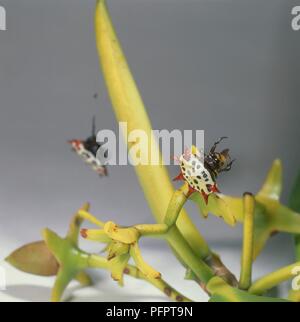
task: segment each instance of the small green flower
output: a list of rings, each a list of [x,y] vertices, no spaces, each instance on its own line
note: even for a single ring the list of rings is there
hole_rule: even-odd
[[[148,278],[152,279],[157,279],[161,277],[160,273],[155,270],[145,262],[141,255],[140,249],[138,245],[138,241],[140,237],[140,233],[136,227],[121,227],[110,221],[104,224],[103,229],[96,230],[92,229],[81,229],[81,236],[88,240],[102,242],[109,242],[106,248],[108,264],[112,273],[112,278],[122,284],[123,284],[123,272],[131,256],[136,264],[138,269]]]

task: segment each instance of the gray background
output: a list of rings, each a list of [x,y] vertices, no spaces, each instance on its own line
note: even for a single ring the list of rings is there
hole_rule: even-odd
[[[220,178],[220,186],[223,193],[242,194],[245,190],[257,192],[273,159],[280,156],[284,164],[284,202],[288,194],[293,177],[298,170],[300,153],[299,143],[299,65],[297,61],[300,53],[299,40],[300,33],[291,30],[291,9],[298,1],[276,0],[185,0],[108,0],[110,11],[155,129],[205,129],[207,147],[219,136],[227,135],[231,139],[226,143],[237,161],[231,172]],[[70,151],[66,141],[71,138],[85,138],[90,132],[90,119],[96,114],[98,128],[116,129],[116,124],[99,68],[93,30],[94,0],[54,0],[50,1],[30,0],[1,0],[7,11],[8,30],[0,33],[0,149],[0,239],[8,239],[17,245],[40,238],[39,232],[42,227],[48,226],[61,233],[65,232],[70,217],[84,201],[92,202],[92,212],[106,220],[111,219],[123,224],[154,222],[138,185],[132,166],[109,167],[109,178],[101,179]],[[193,204],[188,206],[191,215],[207,239],[216,242],[228,243],[240,241],[241,229],[232,229],[212,216],[206,221],[199,217]],[[100,93],[97,102],[92,98],[95,92]],[[5,255],[12,249],[1,249],[1,255]],[[179,171],[175,168],[169,168],[173,176]],[[160,245],[157,240],[152,245]]]

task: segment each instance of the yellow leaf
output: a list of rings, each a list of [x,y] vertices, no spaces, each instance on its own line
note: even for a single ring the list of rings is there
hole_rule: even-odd
[[[98,0],[95,15],[96,41],[104,77],[118,122],[127,122],[127,133],[124,133],[125,136],[130,132],[134,130],[142,130],[147,134],[148,140],[148,146],[143,148],[153,159],[159,161],[160,165],[136,165],[135,169],[146,198],[151,209],[157,221],[162,222],[173,194],[174,190],[165,167],[161,163],[162,158],[152,132],[151,124],[141,97],[134,79],[132,75],[119,41],[115,31],[104,0]],[[184,210],[182,210],[177,222],[179,230],[185,237],[195,252],[205,257],[210,254],[209,248]],[[137,156],[131,155],[134,161]]]
[[[277,200],[279,200],[281,194],[282,188],[282,165],[281,161],[278,159],[273,162],[271,169],[270,169],[263,185],[261,189],[257,195],[263,197],[272,199]]]

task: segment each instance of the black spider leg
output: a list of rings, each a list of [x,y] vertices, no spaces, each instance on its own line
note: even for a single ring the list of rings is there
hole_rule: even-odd
[[[227,137],[220,137],[214,144],[210,150],[210,154],[214,153],[216,149],[218,144],[223,140],[229,138]]]
[[[95,137],[96,135],[96,119],[95,114],[92,119],[92,137]]]
[[[226,168],[220,170],[220,172],[227,172],[231,170],[232,166],[232,165],[236,160],[237,159],[232,159],[234,160],[230,161],[226,167]]]

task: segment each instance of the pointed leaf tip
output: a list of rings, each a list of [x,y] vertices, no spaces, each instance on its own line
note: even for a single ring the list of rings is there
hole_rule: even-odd
[[[221,218],[225,221],[225,223],[231,226],[235,225],[237,221],[235,217],[235,214],[225,200],[222,195],[210,194],[208,199],[208,203],[206,204],[202,196],[198,193],[193,193],[190,197],[191,200],[195,202],[198,206],[200,213],[205,217],[203,218],[207,218],[208,214],[210,213],[217,216]]]
[[[282,189],[282,165],[281,160],[277,159],[273,162],[273,163],[268,173],[264,183],[261,189],[258,194],[258,196],[269,198],[276,200],[279,200],[280,198],[281,193]]]

